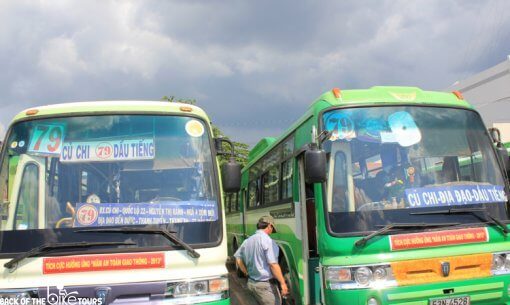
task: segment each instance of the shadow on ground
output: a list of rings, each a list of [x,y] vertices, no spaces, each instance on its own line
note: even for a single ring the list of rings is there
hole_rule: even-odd
[[[229,281],[230,287],[231,305],[259,305],[248,290],[247,287],[247,278],[240,278],[236,275],[235,266],[230,260],[226,265],[229,272]]]

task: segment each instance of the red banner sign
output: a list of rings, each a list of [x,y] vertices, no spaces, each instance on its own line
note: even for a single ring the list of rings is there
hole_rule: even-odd
[[[392,251],[421,248],[432,247],[471,243],[488,242],[489,236],[486,228],[467,228],[465,229],[452,230],[429,232],[424,232],[407,234],[393,235],[390,236],[390,246]]]
[[[125,253],[121,254],[87,255],[75,256],[55,257],[43,258],[43,274],[65,273],[97,271],[116,270],[139,269],[160,268],[164,268],[165,264],[165,260],[164,253]]]

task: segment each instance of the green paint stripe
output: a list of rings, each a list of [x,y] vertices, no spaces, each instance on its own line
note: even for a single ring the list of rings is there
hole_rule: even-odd
[[[502,282],[495,282],[497,283],[484,284],[465,286],[463,286],[454,288],[456,293],[472,292],[475,290],[483,290],[496,289],[500,289],[504,287],[504,283]],[[477,287],[473,290],[472,287]]]
[[[410,299],[413,298],[418,298],[434,296],[444,296],[443,288],[439,289],[434,289],[421,291],[401,293],[392,294],[388,294],[387,297],[389,301]],[[500,289],[504,287],[504,282],[495,282],[497,283],[482,284],[465,286],[453,287],[448,287],[454,289],[455,293],[472,293],[478,291],[493,289]]]
[[[389,301],[402,300],[416,298],[421,298],[430,296],[434,296],[443,295],[443,289],[436,289],[434,290],[430,290],[418,291],[402,293],[390,294],[386,295]]]
[[[498,299],[502,297],[504,293],[500,292],[493,292],[491,293],[487,293],[472,295],[470,297],[471,301],[479,301],[493,299]],[[419,301],[415,301],[402,303],[393,303],[396,305],[427,305],[429,302],[429,300],[423,300]]]
[[[493,293],[488,293],[472,295],[471,297],[471,301],[476,301],[492,299],[498,299],[502,297],[503,296],[503,292],[491,292]]]
[[[412,302],[398,303],[392,303],[396,305],[398,304],[399,305],[427,305],[428,303],[428,301],[426,300],[424,301],[416,301]],[[391,305],[393,304],[388,304]]]

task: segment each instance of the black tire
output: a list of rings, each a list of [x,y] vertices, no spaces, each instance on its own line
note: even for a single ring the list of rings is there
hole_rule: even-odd
[[[285,281],[288,288],[289,293],[286,297],[282,298],[282,305],[293,305],[297,304],[298,299],[293,286],[291,273],[286,260],[283,256],[280,263],[280,264]]]

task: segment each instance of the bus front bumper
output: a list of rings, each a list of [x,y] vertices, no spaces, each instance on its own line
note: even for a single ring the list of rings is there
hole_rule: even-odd
[[[432,300],[436,300],[467,296],[471,305],[503,305],[501,304],[510,305],[510,290],[509,286],[510,280],[510,275],[503,275],[487,278],[419,285],[374,289],[331,290],[326,290],[324,296],[325,304],[330,305],[373,305],[432,305]],[[466,305],[462,303],[449,303],[445,301],[444,304],[461,305]]]
[[[7,289],[0,289],[0,304],[28,304],[75,305],[87,304],[96,305],[149,304],[154,305],[206,304],[226,305],[230,304],[228,281],[226,277],[215,278],[174,282],[140,282],[104,285],[94,285],[74,286]],[[221,286],[215,286],[220,289],[211,290],[211,282],[218,284],[225,283]],[[202,290],[197,291],[198,287]]]

